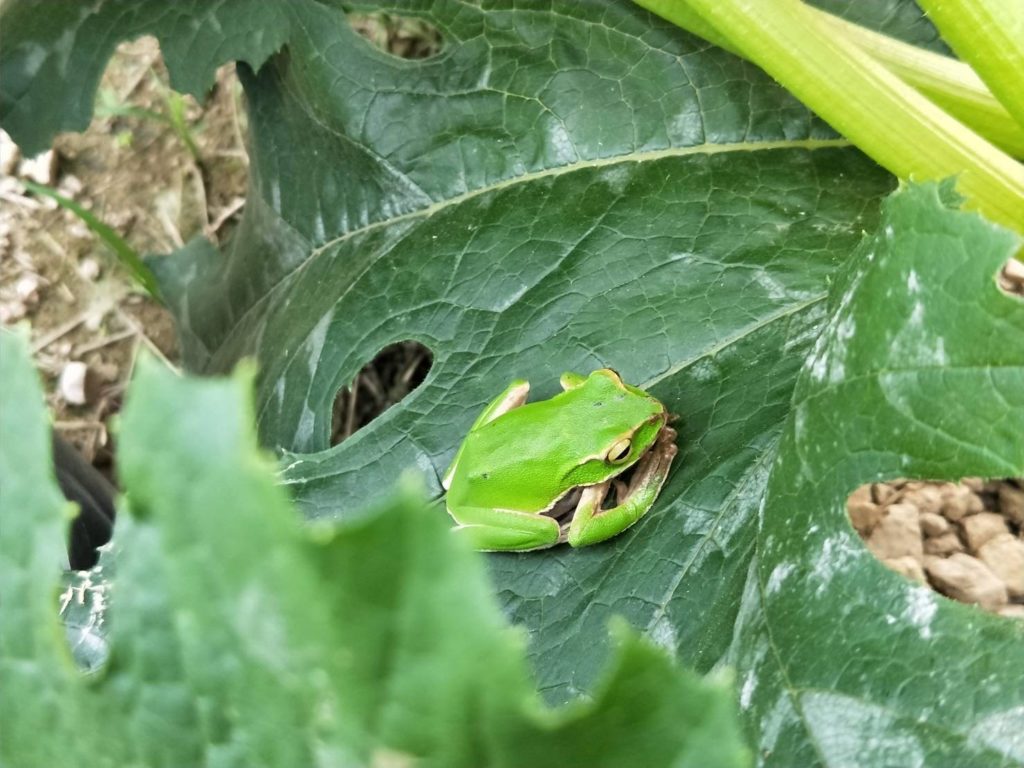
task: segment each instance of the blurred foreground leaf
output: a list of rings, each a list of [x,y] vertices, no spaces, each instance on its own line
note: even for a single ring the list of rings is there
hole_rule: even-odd
[[[87,678],[73,664],[56,618],[64,507],[51,476],[41,393],[22,343],[0,335],[3,386],[1,464],[4,491],[0,551],[3,617],[0,627],[0,683],[4,729],[0,752],[4,764],[23,768],[218,765],[294,767],[310,765],[559,766],[686,765],[745,766],[750,758],[741,743],[730,684],[702,680],[620,625],[613,631],[619,651],[594,697],[552,712],[540,704],[526,668],[522,635],[506,627],[491,595],[481,556],[461,548],[441,515],[408,492],[351,526],[310,528],[296,515],[255,446],[248,369],[225,381],[182,380],[150,363],[142,366],[125,411],[120,456],[132,516],[119,516],[109,660],[97,679]]]

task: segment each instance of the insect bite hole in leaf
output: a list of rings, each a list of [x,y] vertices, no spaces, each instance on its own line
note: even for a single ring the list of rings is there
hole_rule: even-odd
[[[332,411],[331,446],[338,445],[389,408],[401,401],[424,381],[432,366],[433,356],[429,349],[418,341],[406,340],[391,344],[381,349],[376,356],[361,369],[350,386],[341,388],[335,397]]]
[[[1019,299],[1024,299],[1024,261],[1017,258],[1010,258],[1002,268],[999,273],[997,283],[1003,292]]]
[[[443,39],[437,27],[422,19],[386,13],[348,13],[347,19],[352,29],[380,51],[400,59],[413,60],[425,60],[438,55],[443,50]]]
[[[952,599],[971,604],[1006,617],[1024,620],[1024,478],[985,481],[979,478],[965,478],[960,482],[927,482],[901,479],[863,485],[848,498],[847,510],[852,524],[870,551],[885,566]]]

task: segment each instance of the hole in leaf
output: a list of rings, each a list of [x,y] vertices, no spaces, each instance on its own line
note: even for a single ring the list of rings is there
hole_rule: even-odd
[[[999,287],[1006,293],[1016,297],[1024,299],[1024,261],[1017,258],[1010,258],[1000,271],[998,278]]]
[[[959,483],[897,480],[860,486],[848,499],[847,508],[851,522],[872,553],[886,566],[955,600],[974,604],[1004,616],[1024,619],[1024,478],[993,480],[966,478]]]
[[[441,52],[443,44],[442,36],[437,28],[423,19],[384,13],[349,13],[347,19],[352,28],[379,50],[399,58],[411,60],[422,60],[435,56]]]
[[[340,389],[334,401],[332,415],[331,446],[338,445],[392,406],[399,402],[424,381],[432,365],[432,352],[417,341],[407,340],[386,346],[374,358],[361,369],[350,386]]]

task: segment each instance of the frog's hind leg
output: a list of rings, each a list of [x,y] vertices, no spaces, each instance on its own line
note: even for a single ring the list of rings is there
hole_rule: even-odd
[[[474,549],[485,551],[524,551],[547,548],[560,542],[560,527],[557,521],[548,516],[500,509],[472,508],[459,509],[459,526],[454,529],[456,535],[468,541]]]
[[[528,381],[519,379],[512,381],[506,389],[486,406],[470,428],[470,432],[477,428],[522,405],[526,402],[530,386]],[[451,480],[461,455],[462,448],[461,445],[452,462],[442,477],[442,486],[446,491],[450,488]]]

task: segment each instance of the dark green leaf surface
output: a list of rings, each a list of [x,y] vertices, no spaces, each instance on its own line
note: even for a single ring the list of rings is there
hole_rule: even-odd
[[[1024,474],[1024,303],[1000,293],[995,273],[1020,246],[1019,238],[972,215],[945,209],[935,185],[906,189],[888,201],[881,229],[863,244],[831,292],[828,322],[799,378],[759,518],[756,555],[742,603],[729,660],[742,670],[741,702],[757,725],[762,754],[779,754],[778,764],[949,765],[993,766],[1024,765],[1024,625],[946,600],[884,568],[865,548],[845,517],[846,496],[862,482],[902,476],[947,479]]]
[[[273,480],[270,464],[256,451],[249,394],[252,376],[243,372],[230,381],[183,380],[147,362],[133,385],[123,422],[121,468],[133,515],[117,518],[118,571],[114,580],[110,659],[98,677],[90,680],[73,668],[57,626],[55,590],[59,567],[46,550],[60,551],[60,505],[48,465],[41,395],[23,349],[1,337],[5,395],[1,426],[31,450],[12,465],[14,451],[0,451],[4,498],[2,655],[0,665],[4,721],[0,763],[21,768],[157,766],[305,766],[309,765],[540,766],[703,765],[742,768],[751,760],[741,741],[730,680],[702,680],[623,626],[614,628],[619,651],[594,697],[554,712],[542,708],[528,676],[521,634],[506,627],[487,584],[482,557],[463,549],[437,515],[410,492],[361,521],[338,529],[304,527]]]
[[[288,48],[254,73],[241,69],[250,107],[252,186],[241,231],[223,259],[204,241],[158,265],[165,296],[175,308],[189,366],[212,373],[254,354],[261,364],[256,401],[261,439],[284,454],[283,479],[307,516],[356,520],[403,470],[416,469],[438,495],[438,478],[480,408],[513,377],[533,381],[533,397],[553,395],[563,369],[615,368],[681,414],[680,458],[653,512],[623,536],[588,550],[493,556],[490,560],[504,609],[528,631],[535,670],[552,702],[593,690],[607,655],[606,622],[621,614],[656,642],[703,671],[728,662],[737,668],[751,731],[773,765],[859,762],[845,752],[878,737],[877,763],[1022,763],[1010,623],[929,598],[932,635],[905,626],[918,592],[868,560],[836,502],[863,479],[1021,472],[1019,402],[1004,392],[1020,330],[1013,303],[993,293],[994,263],[971,262],[960,245],[937,259],[932,244],[913,251],[925,318],[976,316],[958,335],[928,324],[900,336],[907,317],[887,311],[907,297],[909,275],[874,291],[857,334],[873,326],[877,352],[935,356],[940,337],[949,362],[956,340],[974,356],[976,381],[938,372],[848,395],[799,444],[804,456],[820,449],[823,463],[799,494],[778,484],[789,465],[797,375],[812,352],[823,381],[868,359],[842,358],[821,328],[846,329],[826,302],[830,287],[865,231],[875,231],[880,200],[894,183],[755,69],[622,3],[403,2],[399,10],[437,25],[444,51],[427,62],[387,57],[354,35],[337,9],[307,0],[288,5]],[[434,351],[427,382],[339,448],[327,448],[333,397],[386,344],[416,337]],[[822,5],[898,37],[936,47],[934,32],[911,1],[829,2]],[[812,575],[859,563],[832,591],[793,578],[789,603],[774,609],[765,598],[775,567],[797,563]],[[937,267],[961,262],[989,271],[974,283],[955,279]],[[782,533],[806,538],[812,550],[772,549]],[[968,403],[1011,403],[992,419]],[[940,711],[956,687],[958,723]],[[886,433],[894,413],[918,426]],[[921,216],[940,222],[946,217],[923,200]],[[813,627],[795,616],[815,600]]]

